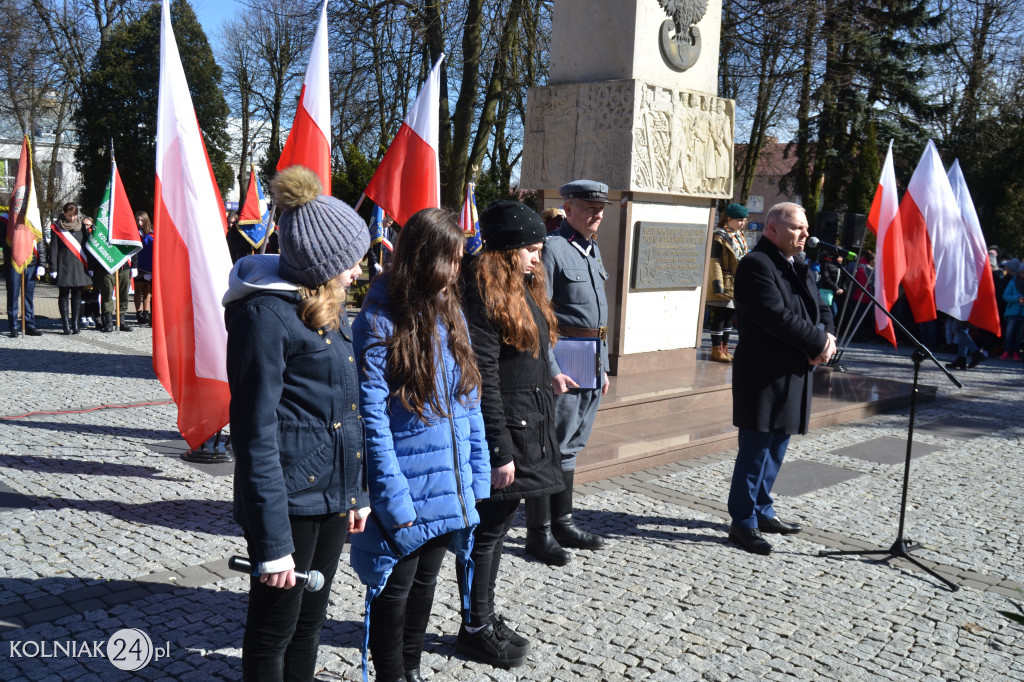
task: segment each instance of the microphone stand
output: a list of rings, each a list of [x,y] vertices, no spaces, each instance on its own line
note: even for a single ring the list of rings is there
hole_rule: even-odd
[[[917,339],[852,275],[841,268],[841,270],[860,291],[870,299],[875,307],[886,315],[895,328],[902,332],[915,347],[912,359],[914,366],[913,386],[911,394],[909,419],[900,508],[899,523],[896,540],[888,549],[831,551],[819,551],[818,556],[825,557],[852,555],[885,555],[882,561],[887,562],[895,558],[903,558],[946,585],[952,592],[959,591],[959,586],[943,577],[911,555],[910,552],[921,547],[921,543],[910,541],[904,538],[909,479],[918,392],[918,383],[921,364],[927,358],[939,368],[957,388],[963,388],[963,384],[938,361],[927,347]]]

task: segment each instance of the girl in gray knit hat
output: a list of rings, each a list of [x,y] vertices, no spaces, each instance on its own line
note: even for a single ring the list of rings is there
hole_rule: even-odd
[[[351,331],[345,313],[346,288],[362,273],[359,263],[369,246],[368,229],[352,208],[324,194],[315,174],[297,165],[278,174],[271,185],[274,196],[283,213],[279,221],[280,255],[248,255],[234,265],[224,302],[228,338],[227,369],[231,393],[230,414],[232,444],[237,458],[234,482],[234,517],[243,529],[253,573],[243,645],[242,668],[243,679],[282,679],[286,670],[290,679],[313,679],[320,633],[346,533],[363,531],[369,504],[362,480],[363,435],[357,405],[359,394]],[[296,571],[319,571],[324,584],[317,592],[294,588]]]

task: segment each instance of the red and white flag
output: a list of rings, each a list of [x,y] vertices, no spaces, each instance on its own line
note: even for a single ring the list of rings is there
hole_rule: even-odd
[[[868,227],[876,236],[877,253],[874,274],[874,284],[875,296],[886,310],[891,310],[899,295],[899,287],[907,268],[903,231],[899,213],[899,202],[892,153],[891,140],[876,192],[867,220]],[[893,326],[887,315],[875,308],[875,325],[877,333],[888,339],[893,346],[897,345]]]
[[[33,169],[31,144],[26,134],[23,141],[13,188],[8,203],[8,220],[7,239],[11,249],[11,262],[16,272],[22,273],[32,259],[36,243],[43,238],[42,226],[36,193]]]
[[[975,326],[990,331],[997,336],[1001,336],[1001,329],[993,277],[988,259],[988,251],[975,207],[957,159],[955,160],[947,176],[959,209],[971,251],[964,268],[972,272],[977,282],[977,294],[975,299],[962,305],[957,312],[949,312],[958,319],[968,321]]]
[[[395,219],[399,225],[404,225],[413,214],[424,208],[440,207],[439,125],[440,69],[444,56],[442,55],[434,66],[365,191],[365,195]]]
[[[327,0],[324,1],[293,124],[277,164],[277,170],[282,170],[293,165],[301,165],[313,171],[319,178],[325,195],[331,195],[331,123],[327,24]]]
[[[936,318],[936,308],[955,317],[963,305],[976,299],[978,280],[976,274],[967,264],[972,257],[959,209],[940,157],[933,142],[929,140],[912,177],[900,208],[907,245],[908,268],[904,280],[904,287],[916,321],[923,322]],[[926,244],[931,246],[929,252],[923,252]]]
[[[221,304],[232,265],[225,238],[227,228],[223,204],[198,124],[171,25],[168,0],[162,0],[158,118],[156,141],[156,172],[153,291],[153,364],[158,378],[178,406],[178,428],[191,448],[197,448],[228,422],[230,397],[226,374],[226,333]]]

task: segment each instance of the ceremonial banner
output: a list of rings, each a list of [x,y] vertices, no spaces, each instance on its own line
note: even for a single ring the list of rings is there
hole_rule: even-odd
[[[324,0],[300,97],[292,127],[277,164],[278,171],[293,165],[301,165],[310,169],[319,177],[325,195],[331,195],[331,124],[328,49],[327,20],[327,0]]]
[[[479,219],[475,200],[474,183],[468,183],[466,187],[466,194],[460,217],[460,226],[466,236],[465,251],[472,255],[477,255],[482,249],[482,242],[479,230]]]
[[[111,176],[105,189],[91,235],[86,243],[86,248],[109,274],[123,266],[130,257],[142,249],[142,245],[135,218],[122,183],[112,153],[112,165]]]
[[[365,191],[365,195],[395,219],[399,225],[404,225],[412,215],[423,208],[440,207],[440,176],[438,152],[439,124],[440,67],[444,58],[443,54],[437,61]]]
[[[221,196],[217,187],[199,127],[171,25],[168,0],[162,1],[158,114],[156,145],[156,172],[153,292],[153,363],[157,377],[178,406],[178,428],[191,448],[197,448],[228,422],[229,392],[226,373],[226,332],[221,304],[232,265],[225,237],[227,228]]]
[[[11,248],[11,257],[12,265],[18,273],[22,273],[32,259],[36,242],[42,239],[42,227],[35,188],[32,160],[31,142],[26,134],[23,139],[17,172],[13,189],[8,202],[8,219],[7,240]]]
[[[255,249],[259,249],[268,235],[271,215],[269,207],[260,181],[254,170],[254,165],[251,166],[248,188],[236,227],[249,244]]]

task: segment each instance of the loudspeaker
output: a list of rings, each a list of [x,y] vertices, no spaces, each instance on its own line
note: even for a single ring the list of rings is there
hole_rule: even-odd
[[[831,244],[836,244],[839,233],[840,226],[843,219],[842,214],[834,212],[819,212],[816,217],[814,234],[820,241]]]
[[[864,240],[866,225],[866,216],[862,214],[850,213],[846,213],[843,220],[842,237],[842,244],[843,248],[849,251],[859,252]]]

